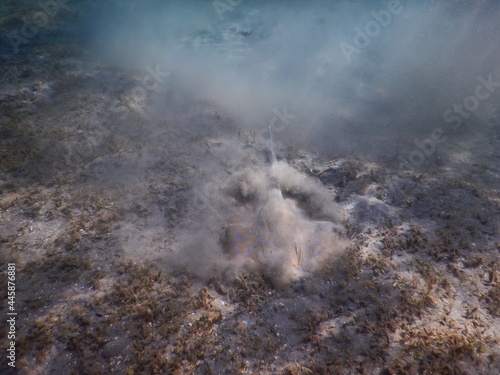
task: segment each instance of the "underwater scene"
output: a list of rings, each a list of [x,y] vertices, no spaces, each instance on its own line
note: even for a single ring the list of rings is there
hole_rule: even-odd
[[[496,375],[500,374],[500,2],[492,0],[274,1],[253,0],[0,0],[0,296],[1,374],[44,375],[235,374]]]

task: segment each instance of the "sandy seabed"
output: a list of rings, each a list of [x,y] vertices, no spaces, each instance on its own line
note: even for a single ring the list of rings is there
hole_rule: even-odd
[[[0,99],[0,217],[1,285],[7,285],[7,263],[16,263],[16,373],[21,374],[440,374],[498,374],[500,318],[499,167],[500,127],[495,123],[480,134],[465,125],[417,170],[401,170],[397,154],[371,160],[356,153],[328,155],[308,151],[291,143],[276,141],[276,155],[324,191],[338,210],[338,217],[321,216],[341,227],[342,251],[335,251],[311,272],[283,281],[281,267],[245,267],[234,263],[222,247],[231,207],[246,201],[231,189],[231,182],[245,167],[266,168],[270,161],[268,145],[241,131],[237,122],[213,103],[177,97],[177,92],[164,91],[165,109],[147,113],[127,104],[127,91],[139,84],[142,77],[88,60],[83,49],[68,42],[46,42],[42,37],[32,40],[22,54],[1,54]],[[284,186],[283,195],[305,204],[314,204],[308,192]],[[127,118],[121,119],[110,109],[116,99],[128,107]],[[208,184],[218,192],[205,200]],[[5,354],[0,359],[1,370],[8,368]],[[8,306],[4,303],[0,316],[6,316]]]

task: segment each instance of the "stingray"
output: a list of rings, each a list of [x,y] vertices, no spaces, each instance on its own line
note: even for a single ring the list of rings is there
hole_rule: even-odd
[[[225,243],[225,250],[236,263],[243,264],[274,262],[278,259],[285,265],[304,270],[311,270],[317,268],[332,253],[336,238],[335,224],[325,220],[314,220],[314,209],[292,198],[284,198],[280,186],[275,182],[263,201],[255,199],[238,208],[226,230]],[[271,160],[271,167],[277,162],[273,146],[271,129],[269,129]]]

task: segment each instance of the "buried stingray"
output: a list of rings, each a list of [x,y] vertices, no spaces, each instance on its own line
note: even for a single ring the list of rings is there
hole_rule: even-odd
[[[225,238],[225,250],[233,261],[241,265],[270,268],[282,274],[293,276],[299,276],[316,269],[324,263],[326,259],[344,247],[339,239],[340,226],[324,218],[334,219],[336,207],[331,196],[324,187],[304,176],[284,162],[277,162],[273,147],[271,128],[269,128],[271,156],[271,165],[266,173],[247,172],[237,177],[237,193],[246,202],[237,208],[231,222],[227,227]],[[282,188],[308,196],[307,203],[283,197]]]

